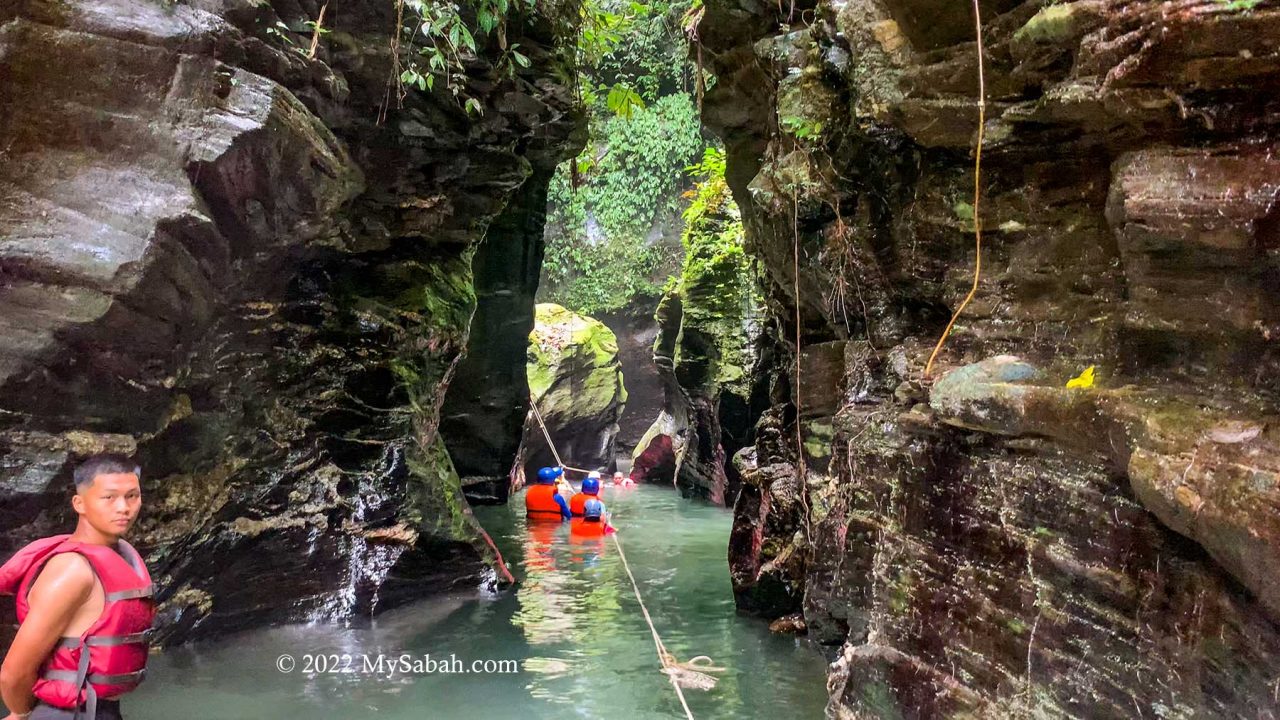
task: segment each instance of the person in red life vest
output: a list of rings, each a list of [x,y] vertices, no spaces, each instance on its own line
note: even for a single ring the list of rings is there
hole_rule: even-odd
[[[623,472],[615,472],[613,476],[613,485],[617,487],[627,487],[634,486],[634,481],[628,476],[624,476]]]
[[[75,493],[70,502],[79,519],[74,533],[37,540],[23,548],[0,568],[0,593],[16,595],[18,632],[0,667],[0,693],[10,713],[5,720],[120,720],[118,697],[134,689],[143,679],[148,652],[148,637],[155,613],[150,576],[138,552],[122,539],[138,516],[141,502],[138,466],[119,455],[95,455],[74,470]]]
[[[598,472],[592,472],[583,480],[580,493],[576,494],[571,498],[570,505],[571,514],[575,517],[582,517],[584,514],[584,504],[591,499],[597,499],[600,491],[600,476]]]
[[[597,498],[591,497],[584,504],[584,515],[579,518],[575,517],[571,522],[571,535],[579,538],[590,537],[601,537],[617,531],[609,524],[604,504]]]
[[[526,515],[529,519],[554,521],[558,522],[571,518],[572,514],[566,500],[557,492],[556,481],[563,473],[563,468],[543,467],[537,473],[539,483],[529,488],[525,495]]]

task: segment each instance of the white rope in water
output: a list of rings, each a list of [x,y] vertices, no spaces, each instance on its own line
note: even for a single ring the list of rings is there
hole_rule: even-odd
[[[546,442],[556,461],[558,466],[568,470],[589,474],[591,471],[579,468],[568,466],[564,464],[549,433],[548,429],[538,408],[537,403],[531,393],[530,396],[530,406],[532,410]]]
[[[651,632],[661,665],[665,671],[672,666],[670,653],[666,649],[659,635],[648,611],[642,599],[638,585],[630,568],[616,533],[611,535],[625,570],[632,585],[636,598]],[[695,720],[684,696],[676,675],[672,673],[666,673],[677,695],[688,720]]]

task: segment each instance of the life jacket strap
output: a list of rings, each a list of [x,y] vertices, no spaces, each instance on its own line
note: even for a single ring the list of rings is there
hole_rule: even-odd
[[[145,668],[130,673],[114,674],[105,674],[89,673],[90,657],[87,639],[76,638],[75,647],[82,648],[76,671],[54,669],[46,670],[41,673],[42,678],[53,681],[62,681],[72,683],[76,690],[75,695],[78,703],[81,688],[86,693],[83,708],[77,704],[72,720],[96,720],[97,696],[94,684],[105,685],[117,685],[136,684],[142,682],[146,672]],[[131,637],[129,636],[109,636],[113,637]]]
[[[130,599],[149,597],[153,596],[153,585],[150,584],[143,587],[134,589],[114,592],[105,594],[105,602],[115,602],[123,600]]]
[[[85,644],[91,647],[105,647],[148,642],[152,635],[152,630],[116,636],[98,635],[90,636],[84,639]],[[72,649],[79,647],[82,639],[78,636],[65,636],[58,642],[57,647]]]
[[[144,678],[146,672],[145,668],[130,673],[110,674],[86,673],[84,677],[90,683],[101,685],[122,685],[140,683]],[[74,682],[80,677],[78,671],[64,670],[46,670],[40,675],[44,679],[58,681]]]

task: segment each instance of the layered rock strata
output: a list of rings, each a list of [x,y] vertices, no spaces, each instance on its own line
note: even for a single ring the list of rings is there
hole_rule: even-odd
[[[706,97],[703,119],[723,136],[729,155],[728,181],[742,207],[749,251],[759,258],[781,357],[753,447],[736,458],[743,478],[729,555],[740,606],[771,617],[800,612],[813,638],[838,648],[829,711],[833,717],[1273,717],[1280,655],[1275,566],[1280,555],[1276,438],[1277,187],[1275,90],[1280,84],[1280,13],[1263,3],[982,2],[986,114],[978,210],[973,197],[978,102],[977,53],[970,4],[902,0],[777,4],[710,0],[699,29],[704,58],[718,79]],[[934,343],[973,282],[975,223],[983,229],[982,278],[929,378],[923,372]],[[1092,387],[1065,387],[1088,366],[1097,366]]]

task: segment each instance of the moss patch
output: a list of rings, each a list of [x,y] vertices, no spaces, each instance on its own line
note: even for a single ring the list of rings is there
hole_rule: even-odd
[[[611,407],[625,402],[627,397],[618,352],[618,343],[615,334],[600,321],[571,311],[557,304],[544,303],[536,305],[535,326],[529,337],[529,349],[526,368],[530,389],[544,416],[556,416],[562,419],[606,414]]]

